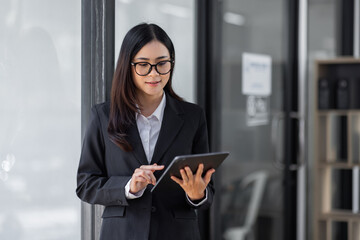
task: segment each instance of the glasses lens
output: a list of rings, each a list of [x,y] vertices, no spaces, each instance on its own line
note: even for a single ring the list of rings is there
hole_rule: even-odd
[[[148,63],[140,63],[136,64],[136,69],[135,69],[138,74],[141,75],[147,75],[149,72],[151,65]]]
[[[169,61],[162,61],[156,64],[156,68],[158,72],[158,73],[163,74],[164,74],[168,73],[171,69],[171,62]]]

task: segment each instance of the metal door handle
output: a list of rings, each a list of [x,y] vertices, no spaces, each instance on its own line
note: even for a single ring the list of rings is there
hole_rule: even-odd
[[[280,123],[285,120],[285,114],[282,112],[278,113],[275,113],[272,118],[271,135],[272,149],[273,159],[273,163],[275,167],[281,170],[285,168],[284,158],[282,157],[284,153],[279,153],[278,149],[279,147],[279,143],[281,144],[283,143],[282,138],[283,140],[283,136],[279,136]],[[297,153],[297,160],[295,164],[290,164],[289,169],[289,170],[294,171],[298,170],[301,165],[303,165],[303,163],[300,159],[299,154],[299,150]],[[290,115],[290,119],[293,119],[297,120],[297,123],[300,124],[300,115],[296,112],[291,112]],[[299,130],[299,125],[298,128]]]
[[[279,136],[280,122],[284,120],[285,116],[283,112],[278,112],[280,113],[274,113],[272,118],[271,129],[271,139],[272,147],[273,163],[276,168],[282,170],[285,168],[285,165],[282,157],[279,157],[278,149],[279,145],[278,146],[280,140],[283,138],[279,138],[278,134]],[[283,154],[279,155],[281,156]]]

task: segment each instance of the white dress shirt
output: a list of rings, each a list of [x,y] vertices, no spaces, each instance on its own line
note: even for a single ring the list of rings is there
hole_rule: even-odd
[[[166,98],[164,93],[162,99],[162,100],[154,112],[148,117],[143,116],[141,113],[136,113],[136,121],[139,133],[142,143],[149,165],[151,162],[155,147],[159,134],[162,122],[165,107],[166,103]]]
[[[142,142],[143,148],[149,165],[151,162],[155,147],[160,131],[166,104],[166,97],[164,93],[162,99],[162,100],[154,112],[148,117],[146,117],[140,113],[136,113],[136,121],[139,133]],[[144,189],[134,194],[130,193],[130,188],[131,178],[125,187],[125,193],[127,199],[132,199],[137,198],[142,196],[145,190]],[[204,200],[197,204],[191,202],[192,201],[188,198],[190,202],[195,206],[201,205],[207,198],[207,189],[206,191],[206,196]]]

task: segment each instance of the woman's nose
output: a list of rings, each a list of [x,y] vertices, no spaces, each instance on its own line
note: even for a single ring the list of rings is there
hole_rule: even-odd
[[[151,66],[151,70],[149,74],[149,75],[154,76],[160,75],[159,74],[157,71],[155,66]]]

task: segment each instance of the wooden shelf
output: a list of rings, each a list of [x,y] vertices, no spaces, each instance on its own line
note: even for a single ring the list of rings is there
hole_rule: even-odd
[[[349,211],[343,210],[334,210],[329,213],[325,213],[321,214],[320,213],[319,220],[326,220],[343,221],[349,221],[355,220],[360,221],[360,213],[353,213],[352,211],[348,210]]]
[[[360,109],[351,109],[347,110],[318,110],[318,116],[333,116],[331,115],[340,116],[357,115],[359,115],[360,117]]]
[[[320,162],[319,167],[320,168],[324,168],[329,167],[337,169],[351,169],[355,167],[360,167],[360,164],[351,164],[347,163],[333,162]]]
[[[343,57],[339,58],[329,59],[317,60],[316,63],[320,65],[338,64],[358,64],[360,61],[360,59],[355,58],[351,57]]]
[[[360,109],[358,109],[359,103],[354,100],[358,95],[355,88],[350,87],[359,87],[360,82],[353,82],[360,79],[360,59],[346,57],[340,58],[321,60],[315,61],[315,77],[313,82],[313,86],[316,94],[314,98],[314,102],[315,106],[329,107],[329,109],[315,109],[314,114],[314,130],[313,135],[315,140],[314,159],[316,168],[314,170],[314,231],[313,240],[323,239],[330,240],[334,240],[337,235],[334,223],[339,222],[347,222],[347,237],[340,236],[345,240],[359,240],[360,232],[360,213],[355,213],[350,210],[346,210],[332,209],[334,199],[338,201],[343,201],[339,196],[333,194],[343,194],[354,199],[360,199],[359,191],[355,188],[360,185],[359,175],[359,171],[352,171],[353,168],[360,168],[360,151],[358,150],[360,143]],[[348,96],[348,101],[347,106],[355,107],[353,109],[333,109],[337,106],[346,106],[343,102],[336,102],[338,93],[342,96]],[[348,79],[351,86],[346,89],[338,89],[339,79]],[[345,184],[343,178],[338,176],[344,176],[348,182],[352,180],[352,189],[348,189],[350,185]],[[319,79],[326,80],[325,84],[319,85]],[[354,208],[359,208],[358,204],[354,204],[357,200],[352,203]],[[345,170],[340,174],[332,170]],[[348,159],[341,159],[344,161],[337,161],[340,156]],[[318,87],[322,86],[320,94]],[[321,95],[321,103],[319,100],[319,95]]]

